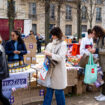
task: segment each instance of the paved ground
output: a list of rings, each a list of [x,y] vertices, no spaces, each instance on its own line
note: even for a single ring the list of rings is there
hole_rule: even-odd
[[[98,93],[86,93],[88,94],[84,94],[80,96],[74,96],[66,98],[66,105],[105,105],[105,102],[99,102],[95,101],[94,96],[96,96],[100,94]],[[42,105],[42,102],[38,103],[29,104],[32,105]],[[52,105],[56,105],[55,99],[52,103]]]

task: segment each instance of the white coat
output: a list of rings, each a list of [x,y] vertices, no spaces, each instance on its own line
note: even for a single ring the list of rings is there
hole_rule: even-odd
[[[54,89],[65,89],[67,85],[67,75],[66,64],[65,60],[67,51],[67,46],[66,42],[62,41],[62,42],[56,40],[54,41],[53,42],[48,44],[46,48],[46,50],[52,53],[52,59],[58,62],[58,63],[52,72],[51,81],[51,88]],[[57,52],[58,48],[59,50],[57,54],[54,53]]]

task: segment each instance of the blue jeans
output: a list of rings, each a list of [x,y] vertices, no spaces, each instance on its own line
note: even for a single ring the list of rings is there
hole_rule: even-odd
[[[47,92],[44,100],[43,105],[51,105],[52,100],[54,91],[55,91],[55,94],[57,105],[65,105],[65,98],[64,91],[62,90],[57,90],[49,88],[47,88]]]

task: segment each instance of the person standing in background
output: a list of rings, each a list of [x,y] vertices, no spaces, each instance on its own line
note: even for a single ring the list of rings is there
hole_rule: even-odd
[[[38,33],[36,37],[37,43],[37,53],[41,53],[41,44],[43,40],[43,37],[39,34]]]
[[[31,30],[30,29],[30,34],[28,35],[34,35],[35,36],[33,31]]]
[[[24,56],[27,52],[27,50],[23,40],[22,41],[21,35],[18,31],[14,31],[12,32],[11,33],[11,39],[13,40],[8,41],[5,46],[5,50],[7,55],[8,55],[8,60],[9,62],[18,61],[23,61],[23,54]]]
[[[74,37],[72,41],[72,43],[77,43],[77,41],[75,37]]]
[[[21,38],[25,38],[25,36],[22,32],[22,27],[18,27],[20,28],[17,28],[17,31],[21,34]]]

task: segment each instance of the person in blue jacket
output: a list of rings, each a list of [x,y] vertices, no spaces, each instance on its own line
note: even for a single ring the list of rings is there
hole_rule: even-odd
[[[27,50],[23,40],[22,41],[21,35],[18,31],[15,31],[11,32],[11,40],[6,43],[5,48],[6,53],[8,56],[8,62],[19,61],[23,60],[23,54],[24,56],[27,52]]]

